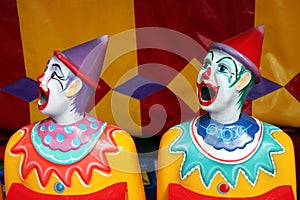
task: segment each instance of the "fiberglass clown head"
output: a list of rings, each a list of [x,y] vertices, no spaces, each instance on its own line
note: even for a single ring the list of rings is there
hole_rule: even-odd
[[[200,105],[203,110],[207,111],[212,119],[221,123],[226,124],[232,123],[238,120],[242,106],[248,93],[254,84],[260,82],[261,76],[258,67],[259,67],[264,33],[264,26],[258,26],[227,40],[222,43],[213,42],[210,46],[210,49],[204,59],[202,67],[198,75],[197,82],[197,93]]]
[[[62,52],[54,51],[54,55],[50,59],[43,74],[38,78],[39,86],[38,108],[42,113],[51,117],[56,122],[60,124],[67,124],[75,122],[81,119],[84,115],[86,107],[90,99],[97,89],[101,89],[98,84],[108,42],[108,36],[106,35],[69,49]]]

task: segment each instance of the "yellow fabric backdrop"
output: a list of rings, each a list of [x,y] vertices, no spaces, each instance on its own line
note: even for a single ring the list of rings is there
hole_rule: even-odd
[[[129,70],[137,65],[136,53],[133,51],[136,47],[134,30],[121,35],[124,31],[133,30],[135,26],[134,15],[134,6],[132,0],[112,0],[108,1],[90,0],[54,0],[50,1],[34,0],[29,1],[25,0],[18,0],[17,2],[24,55],[27,77],[31,78],[35,80],[44,70],[47,61],[53,54],[53,49],[64,50],[105,34],[112,36],[120,33],[119,37],[110,40],[107,55],[105,62],[104,71],[108,71],[108,76],[113,74],[114,78],[105,78],[105,73],[102,77],[112,88],[124,73],[124,70]],[[30,109],[31,123],[46,117],[38,111],[36,101],[35,100],[30,103]],[[105,116],[100,118],[104,120],[108,119],[114,124],[111,112],[105,112]],[[111,95],[109,91],[103,102],[108,101]],[[103,113],[103,110],[99,110],[98,115]],[[110,107],[106,107],[105,110],[110,110]],[[108,68],[109,63],[109,70],[105,70]]]
[[[26,76],[35,80],[43,71],[47,61],[52,55],[54,49],[63,50],[105,34],[111,36],[103,70],[102,78],[112,89],[137,75],[137,65],[134,0],[112,0],[108,1],[90,0],[53,0],[49,1],[37,0],[17,0],[24,57]],[[298,25],[300,1],[296,0],[256,0],[255,5],[255,25],[264,24],[266,28],[265,38],[260,69],[263,77],[278,84],[283,87],[252,101],[252,115],[264,121],[280,126],[300,127],[300,103],[285,87],[300,71],[298,63],[298,49],[300,45],[300,29]],[[118,105],[111,101],[113,97],[119,101],[129,101],[129,110],[135,134],[141,134],[140,102],[122,94],[117,94],[110,90],[96,106],[92,112],[104,120],[118,125],[114,115]],[[36,99],[30,103],[30,112],[31,122],[37,121],[45,117],[37,110]],[[185,95],[192,96],[188,105],[195,113],[198,106],[197,100],[193,90]],[[195,80],[197,70],[201,64],[197,63],[186,76],[188,80]],[[127,113],[118,113],[126,118]]]
[[[284,86],[292,80],[296,75],[300,76],[299,52],[300,42],[300,26],[299,24],[300,14],[299,10],[300,6],[300,1],[296,0],[256,0],[255,17],[255,25],[263,24],[266,26],[266,30],[260,69],[263,76],[264,77],[284,87],[257,99],[252,102],[252,112],[254,116],[264,121],[278,125],[283,126],[300,127],[300,103]],[[297,87],[300,91],[300,82]]]

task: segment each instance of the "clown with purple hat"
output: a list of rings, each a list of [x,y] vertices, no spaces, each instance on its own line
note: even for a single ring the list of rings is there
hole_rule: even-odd
[[[197,88],[197,94],[201,108],[207,112],[203,115],[175,126],[165,133],[161,140],[158,162],[158,172],[157,177],[158,181],[157,194],[159,200],[174,199],[277,199],[296,199],[296,177],[293,145],[290,137],[277,127],[267,123],[241,112],[242,107],[247,95],[254,85],[260,83],[261,75],[259,70],[264,34],[264,26],[258,26],[231,38],[221,43],[217,42],[211,43],[210,48],[202,63],[202,67],[199,72],[196,84]]]
[[[48,62],[44,73],[38,78],[39,88],[38,107],[40,112],[50,117],[38,122],[25,126],[13,135],[7,145],[5,160],[5,180],[7,199],[19,199],[21,195],[23,199],[116,199],[125,199],[132,200],[145,198],[144,190],[135,145],[130,135],[120,128],[96,118],[85,111],[95,92],[101,89],[98,83],[108,44],[109,38],[105,35],[61,52],[56,50]]]

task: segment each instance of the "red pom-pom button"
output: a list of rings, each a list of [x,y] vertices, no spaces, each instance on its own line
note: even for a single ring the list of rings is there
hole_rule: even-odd
[[[222,194],[225,194],[229,192],[230,188],[231,187],[227,184],[225,183],[222,183],[218,184],[218,192]]]

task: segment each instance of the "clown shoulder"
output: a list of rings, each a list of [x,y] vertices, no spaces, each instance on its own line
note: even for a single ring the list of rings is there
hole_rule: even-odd
[[[63,51],[54,51],[54,55],[50,59],[43,74],[38,78],[39,88],[38,107],[41,112],[49,117],[45,119],[23,127],[11,137],[7,145],[5,156],[5,173],[6,199],[49,199],[64,199],[69,198],[82,200],[87,199],[126,199],[130,200],[145,199],[144,188],[140,172],[139,163],[135,146],[131,136],[119,127],[100,120],[86,112],[87,104],[97,89],[101,89],[98,84],[100,74],[108,43],[108,36],[103,36]]]

